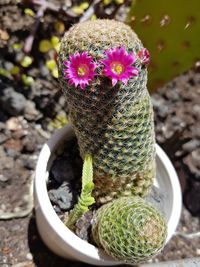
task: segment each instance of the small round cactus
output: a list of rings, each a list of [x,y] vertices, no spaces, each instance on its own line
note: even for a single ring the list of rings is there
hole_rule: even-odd
[[[140,197],[122,197],[104,205],[98,210],[94,219],[92,230],[93,238],[98,246],[103,248],[107,253],[116,259],[129,263],[138,263],[143,262],[149,259],[160,251],[164,245],[167,233],[167,227],[164,219],[157,209],[156,209]]]
[[[151,185],[155,174],[155,145],[152,104],[146,87],[147,79],[147,72],[146,65],[149,60],[149,56],[141,42],[131,28],[123,23],[112,20],[96,20],[77,24],[70,28],[61,41],[61,48],[58,56],[60,81],[64,93],[67,99],[69,110],[69,117],[78,140],[80,151],[82,158],[87,154],[91,155],[93,160],[94,174],[94,181],[95,187],[93,193],[97,203],[102,204],[110,201],[114,198],[130,195],[138,195],[143,196]]]

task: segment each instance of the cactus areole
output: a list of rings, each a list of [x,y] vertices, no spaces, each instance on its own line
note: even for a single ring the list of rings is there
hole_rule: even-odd
[[[127,206],[126,199],[130,197],[130,201],[134,196],[143,197],[151,185],[155,176],[155,142],[152,104],[146,87],[147,81],[147,66],[149,62],[149,53],[143,46],[141,42],[131,28],[123,23],[110,20],[97,20],[80,23],[73,26],[66,32],[62,40],[58,59],[60,80],[63,91],[67,99],[69,111],[69,117],[77,138],[82,158],[86,155],[91,155],[93,163],[93,175],[94,187],[93,194],[96,204],[103,207],[109,205],[112,210],[107,209],[105,215],[100,222],[96,222],[96,227],[93,231],[98,238],[94,238],[97,244],[105,249],[107,253],[116,258],[128,262],[139,262],[148,258],[158,252],[164,243],[165,237],[166,225],[156,212],[141,201],[137,201],[136,205],[131,205],[132,209],[126,208],[120,220],[121,230],[119,224],[115,225],[112,211],[117,211],[117,205],[122,209]],[[118,236],[112,245],[110,238],[112,239],[113,233],[104,232],[108,227],[107,219],[111,220],[114,230]],[[137,227],[131,235],[129,227],[134,219],[129,213],[134,215],[139,210]],[[115,205],[115,199],[121,201]],[[125,218],[131,218],[130,223]],[[147,217],[149,222],[144,223]],[[146,237],[150,238],[148,243]]]
[[[135,195],[143,196],[151,184],[155,174],[155,146],[152,105],[150,99],[146,86],[147,80],[147,64],[149,60],[149,55],[144,48],[141,42],[131,28],[123,23],[110,20],[97,20],[77,24],[71,27],[65,34],[61,42],[61,47],[58,58],[59,64],[59,73],[62,90],[66,96],[69,109],[69,116],[79,144],[81,156],[83,157],[87,154],[92,155],[93,161],[95,189],[93,193],[97,203],[102,204],[120,196]]]

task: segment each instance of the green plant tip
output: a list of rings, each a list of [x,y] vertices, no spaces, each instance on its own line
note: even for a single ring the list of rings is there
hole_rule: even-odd
[[[124,3],[124,0],[115,0],[115,3],[119,5]]]
[[[22,80],[22,81],[24,85],[29,87],[30,86],[34,83],[34,81],[33,77],[29,76],[25,75],[27,74],[22,74],[22,78],[21,76]]]
[[[25,14],[33,17],[35,16],[35,12],[31,9],[29,8],[25,8],[24,11]]]
[[[20,70],[21,69],[17,66],[15,66],[11,69],[10,73],[13,75],[15,75],[19,74]]]
[[[84,13],[84,9],[79,6],[74,6],[72,9],[72,10],[76,15],[80,15]]]
[[[32,58],[28,56],[24,56],[24,57],[20,63],[22,67],[26,68],[30,66],[32,64],[33,60]]]
[[[52,45],[50,41],[46,39],[44,39],[40,41],[39,46],[39,51],[42,53],[46,53],[50,50],[52,49]]]
[[[84,10],[88,9],[89,5],[89,2],[85,1],[86,2],[81,3],[80,8],[82,8]]]
[[[46,62],[46,66],[48,69],[52,71],[52,70],[56,68],[57,65],[55,60],[51,59],[52,60],[47,60]]]

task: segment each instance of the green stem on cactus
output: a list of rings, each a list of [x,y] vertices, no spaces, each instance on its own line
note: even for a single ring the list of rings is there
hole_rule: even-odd
[[[93,196],[92,198],[92,192],[94,188],[93,177],[93,173],[92,158],[90,155],[86,155],[84,159],[84,161],[82,173],[82,187],[81,194],[78,200],[78,202],[70,212],[68,216],[67,220],[65,224],[71,229],[73,229],[75,224],[80,217],[86,212],[89,210],[89,206],[90,206],[95,203],[95,200]]]

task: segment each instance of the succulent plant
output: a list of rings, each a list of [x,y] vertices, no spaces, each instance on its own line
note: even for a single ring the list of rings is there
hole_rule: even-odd
[[[81,155],[83,159],[87,154],[92,155],[94,176],[94,187],[93,194],[97,203],[102,204],[110,201],[121,196],[132,195],[136,195],[143,196],[151,184],[155,175],[155,146],[152,104],[146,87],[147,79],[147,73],[146,64],[148,60],[148,56],[141,42],[131,28],[123,23],[110,20],[97,20],[84,22],[72,26],[62,39],[58,60],[59,66],[59,73],[62,89],[66,96],[69,109],[69,117],[78,140]]]
[[[82,187],[80,196],[78,200],[78,202],[74,207],[69,213],[66,219],[65,224],[74,231],[74,226],[78,219],[89,210],[89,206],[90,206],[95,203],[95,199],[91,196],[93,188],[94,188],[93,177],[92,159],[90,155],[86,155],[84,161],[82,175]]]
[[[149,259],[160,251],[164,245],[167,233],[167,229],[165,221],[162,215],[152,206],[139,197],[122,197],[104,205],[98,209],[92,227],[92,231],[93,237],[98,246],[103,248],[107,253],[116,259],[129,263],[138,263],[143,262]]]
[[[128,23],[136,32],[150,52],[152,57],[151,63],[149,67],[149,74],[148,86],[152,91],[193,66],[196,61],[199,60],[199,53],[200,39],[198,38],[200,25],[199,19],[200,13],[199,4],[199,0],[193,0],[192,4],[188,1],[177,0],[172,3],[170,1],[158,0],[151,1],[143,0],[133,0],[127,20]]]

